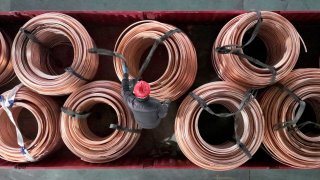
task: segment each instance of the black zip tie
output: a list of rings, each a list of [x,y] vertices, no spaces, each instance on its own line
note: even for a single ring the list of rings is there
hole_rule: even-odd
[[[274,85],[280,89],[280,90],[288,93],[295,101],[299,102],[299,108],[295,116],[292,120],[284,122],[281,122],[273,126],[273,129],[276,130],[282,129],[284,128],[288,128],[288,127],[296,124],[301,117],[305,109],[306,105],[306,103],[302,100],[294,93],[289,89],[282,84],[278,83],[277,83]]]
[[[159,45],[161,43],[167,39],[172,35],[175,33],[179,33],[182,32],[180,29],[176,28],[176,29],[171,30],[167,32],[155,41],[149,53],[144,62],[139,71],[136,79],[140,80],[143,73],[149,64],[154,53],[156,49]]]
[[[49,48],[36,37],[35,36],[33,33],[28,30],[23,28],[20,28],[20,32],[21,32],[25,35],[26,35],[27,38],[33,42],[38,44],[41,45],[41,46],[46,48],[49,49]]]
[[[72,117],[79,119],[84,119],[88,118],[91,113],[89,112],[75,112],[71,110],[66,108],[67,107],[62,107],[61,110],[62,112]]]
[[[73,75],[81,80],[89,82],[90,80],[77,73],[73,68],[69,67],[66,68],[64,69],[66,73],[67,72]]]
[[[114,129],[121,131],[135,133],[141,133],[141,130],[139,129],[134,129],[118,126],[120,125],[114,124],[110,124],[109,128]]]
[[[257,90],[255,89],[248,89],[243,99],[240,104],[240,108],[235,112],[231,113],[215,113],[200,96],[197,95],[192,92],[189,93],[190,96],[197,101],[201,108],[205,110],[209,113],[215,116],[220,117],[226,118],[229,117],[233,116],[237,114],[243,110],[256,95],[257,94]]]
[[[245,54],[241,52],[241,48],[242,49],[251,43],[256,37],[259,31],[263,20],[262,21],[261,12],[259,11],[255,11],[257,14],[257,21],[255,25],[254,29],[249,40],[243,45],[237,45],[235,44],[227,45],[219,47],[216,48],[215,51],[221,54],[233,54],[246,59],[256,65],[269,69],[272,75],[270,84],[274,84],[276,80],[276,72],[277,74],[275,67],[271,66],[261,62],[261,61]]]

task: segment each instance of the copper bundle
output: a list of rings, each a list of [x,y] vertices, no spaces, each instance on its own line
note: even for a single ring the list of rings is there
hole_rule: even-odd
[[[24,146],[32,158],[32,161],[37,161],[43,158],[59,148],[60,148],[62,142],[61,140],[59,126],[59,108],[55,101],[49,97],[37,94],[26,87],[21,87],[17,92],[15,97],[15,101],[13,105],[10,109],[16,124],[18,124],[19,116],[22,110],[26,109],[31,112],[37,121],[38,131],[34,140],[26,138],[28,137],[23,137],[25,143]],[[13,162],[30,162],[26,157],[22,151],[17,142],[17,136],[15,127],[10,120],[3,107],[1,107],[0,112],[0,125],[1,129],[0,134],[0,158]]]
[[[87,52],[89,49],[94,47],[94,43],[87,31],[78,21],[71,17],[60,13],[46,13],[33,18],[26,23],[17,34],[14,40],[12,48],[12,59],[14,70],[17,76],[22,83],[33,90],[41,94],[48,95],[60,95],[69,94],[84,84],[95,76],[98,66],[98,55]],[[50,49],[62,44],[70,44],[73,48],[74,55],[72,63],[63,74],[57,75],[53,72],[48,62],[51,55],[50,53]]]
[[[0,86],[2,86],[9,82],[14,77],[14,73],[13,68],[11,63],[10,58],[11,42],[9,38],[5,33],[0,31]]]
[[[294,26],[286,19],[280,15],[274,12],[262,11],[260,20],[255,12],[251,12],[239,15],[228,22],[221,30],[213,46],[212,57],[213,66],[220,77],[224,80],[234,82],[242,86],[256,88],[260,88],[280,80],[289,74],[295,65],[298,59],[300,51],[300,40],[301,38]],[[255,26],[259,26],[259,30],[256,35],[264,42],[267,50],[266,65],[270,68],[255,66],[249,62],[245,55],[240,56],[232,53],[244,54],[242,48],[248,44],[243,42],[243,38],[246,32],[255,27]],[[218,49],[225,46],[228,47],[229,53],[219,53]],[[262,63],[256,61],[258,65]]]
[[[279,82],[289,90],[285,91],[278,86],[274,86],[268,89],[263,96],[260,102],[265,116],[266,125],[264,139],[263,143],[267,150],[272,156],[275,159],[282,163],[292,167],[305,169],[316,168],[320,168],[320,138],[319,134],[305,134],[300,131],[299,125],[291,120],[299,117],[301,114],[298,109],[301,104],[299,101],[309,102],[316,114],[318,113],[320,105],[320,69],[309,69],[299,69],[295,70],[282,80]],[[291,126],[276,128],[280,124],[284,125],[290,122],[294,122]],[[300,100],[295,100],[294,96],[297,96]],[[317,119],[318,125],[319,127],[319,119]],[[290,93],[294,93],[293,97]],[[296,115],[296,110],[298,110]]]
[[[187,96],[181,104],[178,111],[175,122],[175,133],[178,144],[182,151],[190,161],[199,166],[206,169],[220,171],[233,169],[245,163],[249,158],[238,145],[230,141],[217,145],[211,145],[204,141],[200,134],[198,126],[199,118],[200,115],[203,110],[199,104],[191,96]],[[262,141],[264,130],[264,121],[262,111],[258,103],[254,98],[238,113],[238,123],[237,133],[241,141],[252,156],[257,151]],[[220,104],[226,107],[231,112],[236,112],[240,107],[241,102],[244,98],[246,90],[242,87],[233,83],[227,82],[213,82],[201,86],[193,91],[194,94],[200,97],[208,104]]]
[[[171,35],[161,43],[166,47],[168,54],[168,65],[164,73],[160,78],[153,82],[150,82],[151,90],[151,96],[161,100],[169,99],[170,100],[175,100],[185,93],[191,86],[194,82],[197,70],[197,59],[195,50],[191,41],[182,31]],[[154,21],[147,20],[145,21],[141,21],[133,24],[124,30],[120,36],[115,46],[115,51],[121,54],[126,58],[130,76],[136,78],[139,72],[139,66],[142,54],[166,33],[175,29],[175,27],[167,24]],[[120,59],[116,57],[114,59],[114,65],[117,75],[120,80],[123,78],[123,73]]]
[[[95,81],[83,86],[70,95],[63,107],[70,111],[78,113],[88,111],[96,104],[101,103],[111,106],[116,112],[118,119],[118,123],[116,126],[121,127],[113,132],[112,134],[106,137],[99,137],[89,130],[87,122],[89,120],[85,118],[79,118],[75,116],[71,116],[66,113],[62,112],[61,117],[61,132],[63,141],[70,150],[84,161],[94,163],[99,163],[110,162],[123,156],[134,147],[140,136],[140,134],[138,133],[123,131],[123,129],[132,129],[130,130],[138,129],[138,126],[134,120],[132,114],[123,101],[120,93],[121,89],[121,85],[115,82],[109,81]],[[109,126],[107,123],[105,126]]]

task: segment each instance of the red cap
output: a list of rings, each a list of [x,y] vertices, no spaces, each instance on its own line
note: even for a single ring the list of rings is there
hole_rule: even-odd
[[[150,92],[150,86],[147,82],[140,80],[142,81],[138,81],[135,86],[134,89],[133,93],[134,93],[136,97],[141,98],[147,98],[145,97],[149,96]]]

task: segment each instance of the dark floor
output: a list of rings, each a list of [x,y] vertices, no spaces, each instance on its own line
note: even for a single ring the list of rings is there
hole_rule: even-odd
[[[320,0],[228,0],[140,0],[54,0],[0,0],[0,11],[31,10],[244,10],[250,10],[254,9],[267,10],[320,10]],[[149,169],[127,170],[34,170],[0,169],[0,180],[16,180],[20,179],[27,180],[40,180],[44,179],[48,180],[63,179],[75,180],[90,179],[115,179],[119,180],[124,179],[187,179],[204,179],[227,180],[239,179],[240,180],[262,180],[267,179],[278,180],[297,180],[301,179],[308,180],[320,180],[320,170],[235,170],[224,172],[217,172],[198,169],[177,170],[169,169]]]

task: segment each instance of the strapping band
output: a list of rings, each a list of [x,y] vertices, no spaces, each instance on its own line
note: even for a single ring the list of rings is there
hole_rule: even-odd
[[[64,107],[62,107],[61,110],[62,112],[72,117],[79,119],[84,119],[88,118],[91,113],[89,112],[75,112],[71,110]]]
[[[48,47],[43,43],[33,34],[28,30],[23,28],[20,28],[20,31],[25,34],[27,38],[33,42],[38,44],[43,47],[49,50],[52,49]],[[84,81],[89,81],[91,80],[87,79],[79,74],[80,73],[74,72],[76,71],[72,68],[70,67],[66,67],[68,68],[65,68],[65,72],[67,72]],[[49,56],[51,56],[51,51],[49,51]]]
[[[238,116],[236,115],[234,119],[234,138],[235,142],[238,146],[245,154],[250,160],[252,158],[252,154],[250,152],[247,148],[245,144],[242,143],[239,136],[237,132],[238,128]]]
[[[305,109],[306,105],[306,103],[302,100],[294,93],[289,89],[282,84],[278,83],[274,85],[280,89],[280,90],[288,93],[295,101],[299,102],[299,108],[295,116],[292,120],[284,122],[281,122],[275,125],[274,125],[273,129],[276,130],[277,130],[289,127],[296,124],[301,117]],[[303,125],[304,126],[308,124]]]
[[[14,102],[17,91],[22,87],[22,84],[15,86],[11,91],[8,92],[7,97],[5,97],[1,95],[0,98],[0,104],[4,110],[7,114],[10,120],[15,127],[16,130],[17,140],[18,145],[20,146],[21,152],[29,162],[34,162],[35,160],[30,154],[25,146],[24,139],[23,141],[23,136],[13,117],[13,115],[10,109],[11,108],[13,107]]]
[[[155,41],[149,53],[140,69],[138,74],[136,78],[136,79],[140,80],[143,73],[149,64],[154,53],[156,49],[159,45],[161,43],[167,39],[172,35],[175,33],[179,33],[182,32],[180,29],[176,28],[176,29],[171,30],[167,32]]]
[[[192,92],[189,93],[190,96],[197,101],[200,106],[209,113],[215,116],[225,118],[233,116],[237,114],[243,110],[256,95],[257,94],[257,90],[255,89],[249,89],[245,94],[245,95],[242,101],[241,101],[239,109],[235,112],[231,113],[215,113],[207,104],[204,99],[203,99],[199,96],[198,96]]]
[[[122,68],[124,72],[124,73],[128,73],[128,68],[127,66],[125,57],[121,54],[114,51],[109,50],[100,48],[92,48],[88,50],[90,54],[91,53],[94,53],[100,55],[115,57],[120,58],[122,61]]]
[[[308,125],[312,125],[316,128],[320,130],[320,124],[318,123],[316,123],[311,121],[308,121],[304,122],[289,129],[290,133],[292,131],[297,131],[299,128],[299,130]]]
[[[241,52],[241,48],[242,49],[250,44],[256,37],[257,36],[263,20],[262,21],[261,12],[259,11],[255,11],[257,14],[257,21],[255,25],[254,29],[249,40],[243,45],[238,45],[234,44],[226,45],[219,47],[218,47],[214,50],[217,50],[215,51],[221,54],[231,54],[236,55],[242,58],[246,59],[252,63],[261,67],[269,69],[272,75],[270,84],[274,84],[276,81],[276,77],[277,73],[275,67],[271,66],[261,62],[261,61],[245,54]]]
[[[80,79],[81,80],[89,82],[90,80],[84,77],[78,73],[72,68],[70,67],[68,67],[64,69],[65,71],[66,72],[67,72]]]
[[[109,128],[111,129],[115,129],[121,131],[135,133],[141,133],[141,130],[139,129],[134,129],[118,126],[120,125],[114,124],[110,124]]]
[[[28,30],[23,28],[20,28],[20,31],[30,40],[35,43],[39,44],[41,46],[49,49],[46,45],[39,40],[33,33]]]
[[[233,116],[235,116],[234,121],[234,140],[235,142],[239,147],[246,155],[247,157],[251,159],[253,157],[252,156],[250,152],[245,145],[240,140],[240,138],[237,132],[238,126],[238,113],[240,113],[250,102],[256,95],[257,94],[257,90],[255,89],[249,89],[245,94],[245,95],[242,101],[241,101],[239,109],[235,112],[231,113],[215,113],[207,104],[204,99],[203,99],[192,92],[189,93],[190,96],[197,101],[201,108],[205,110],[212,115],[223,118],[227,118]]]

